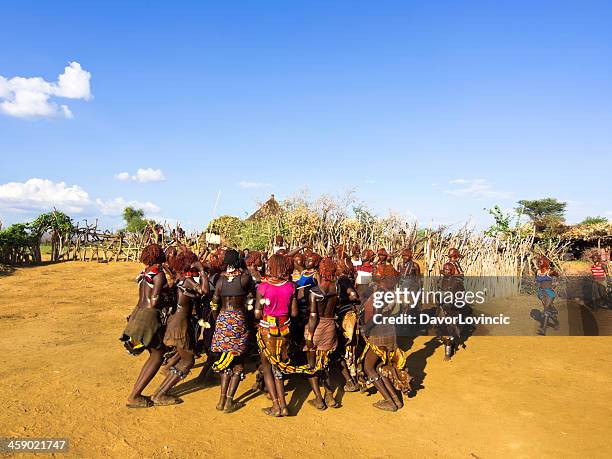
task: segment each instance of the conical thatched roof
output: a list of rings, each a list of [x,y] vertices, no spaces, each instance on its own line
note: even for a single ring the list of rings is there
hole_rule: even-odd
[[[257,210],[251,215],[246,219],[247,221],[262,220],[275,217],[280,217],[282,213],[282,209],[280,205],[276,200],[273,193],[270,198]]]

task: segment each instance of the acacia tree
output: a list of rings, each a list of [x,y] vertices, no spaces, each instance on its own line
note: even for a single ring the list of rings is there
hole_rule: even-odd
[[[544,198],[535,200],[522,200],[518,201],[519,206],[516,210],[520,213],[528,215],[534,223],[537,230],[547,233],[554,232],[553,229],[560,226],[564,220],[567,203],[559,201],[555,198]]]
[[[555,198],[542,198],[544,199],[530,200],[522,200],[518,201],[519,206],[518,211],[527,215],[534,221],[540,221],[546,218],[554,218],[562,221],[564,219],[567,203],[559,201]]]

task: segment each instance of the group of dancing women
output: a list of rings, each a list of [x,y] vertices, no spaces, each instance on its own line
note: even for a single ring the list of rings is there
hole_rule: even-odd
[[[403,395],[410,393],[412,380],[406,368],[407,352],[398,345],[397,326],[374,319],[374,314],[393,315],[406,310],[417,310],[414,305],[386,303],[382,309],[374,304],[374,292],[388,292],[399,286],[412,289],[422,288],[421,272],[409,247],[391,255],[383,248],[376,251],[341,245],[332,248],[323,256],[304,245],[289,251],[281,237],[277,237],[270,255],[264,252],[220,248],[198,255],[185,247],[148,245],[139,258],[145,267],[136,279],[139,286],[139,300],[130,316],[121,338],[126,349],[134,356],[148,351],[148,357],[128,398],[127,407],[138,408],[179,404],[183,400],[172,393],[172,389],[190,373],[197,357],[205,360],[195,382],[203,384],[211,371],[220,375],[220,394],[216,409],[230,414],[244,405],[236,397],[238,386],[245,376],[245,361],[253,361],[257,369],[255,389],[265,393],[272,405],[262,410],[268,416],[281,417],[290,415],[285,393],[286,378],[293,375],[307,379],[314,396],[308,403],[318,410],[338,407],[330,379],[330,370],[334,369],[342,376],[344,392],[366,392],[374,388],[382,397],[373,407],[386,411],[397,411],[403,407]],[[460,283],[463,276],[457,249],[451,249],[442,273],[446,280]],[[445,346],[447,359],[452,355],[461,330],[440,330],[440,340]],[[159,386],[149,397],[142,393],[159,371],[166,375]],[[453,314],[452,310],[439,309],[438,314]]]

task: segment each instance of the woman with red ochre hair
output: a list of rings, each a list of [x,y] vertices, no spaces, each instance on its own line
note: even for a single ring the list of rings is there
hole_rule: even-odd
[[[257,285],[263,280],[265,266],[262,252],[257,251],[251,251],[245,261],[246,266],[248,271],[251,275],[254,284]]]
[[[383,247],[384,248],[379,248],[376,253],[377,257],[376,262],[376,266],[389,264],[389,265],[393,264],[391,262],[391,255],[389,255],[388,251]]]
[[[315,399],[307,402],[320,410],[330,407],[337,408],[338,404],[334,398],[330,384],[328,370],[330,353],[336,349],[338,343],[336,330],[335,315],[338,304],[337,265],[331,258],[327,257],[320,262],[319,269],[320,282],[311,289],[309,297],[309,319],[304,334],[306,343],[304,349],[307,354],[308,362],[311,368],[318,370],[308,377]],[[326,396],[322,397],[319,385],[320,381],[323,384]]]
[[[538,334],[545,335],[549,321],[555,330],[559,325],[558,316],[558,312],[553,303],[557,295],[553,287],[553,279],[559,275],[557,271],[551,268],[549,260],[546,257],[542,256],[537,259],[536,263],[537,267],[535,279],[538,285],[537,294],[543,306],[543,311],[541,325]]]
[[[175,348],[179,360],[174,359],[175,364],[171,366],[166,377],[152,398],[155,405],[161,406],[182,403],[180,398],[168,395],[168,391],[188,375],[195,362],[194,353],[195,345],[191,320],[193,308],[197,299],[208,292],[207,280],[202,267],[196,255],[188,249],[180,252],[171,260],[171,267],[176,274],[177,302],[177,309],[168,321],[164,338],[164,345]],[[200,266],[200,272],[196,271],[192,266],[196,264]]]
[[[298,308],[298,314],[291,322],[291,331],[293,339],[293,343],[296,346],[294,350],[301,352],[304,345],[303,339],[304,329],[308,321],[309,301],[310,290],[318,283],[318,267],[321,257],[310,249],[304,255],[296,254],[293,258],[294,271],[292,277],[293,282],[296,288],[296,296]]]
[[[372,290],[371,286],[373,279],[375,252],[370,249],[365,249],[361,255],[361,263],[356,268],[355,288],[362,306],[370,295]]]
[[[396,387],[409,388],[408,377],[405,367],[405,356],[397,346],[394,325],[384,322],[384,318],[391,316],[397,305],[393,302],[383,302],[382,306],[377,304],[386,292],[392,292],[397,284],[399,273],[388,262],[377,265],[375,280],[377,288],[364,304],[364,324],[363,328],[367,348],[364,360],[364,368],[369,383],[373,384],[384,399],[375,403],[374,407],[387,411],[396,411],[404,406],[396,391]]]
[[[258,285],[255,307],[255,317],[260,321],[257,334],[265,386],[272,399],[273,406],[264,409],[264,413],[275,417],[288,416],[289,412],[286,403],[282,367],[288,364],[288,343],[290,336],[290,317],[297,317],[297,303],[294,284],[288,280],[293,267],[289,259],[281,254],[274,254],[267,260],[267,280]]]
[[[215,288],[215,292],[211,302],[211,307],[216,320],[216,324],[211,346],[211,351],[220,357],[213,365],[213,369],[221,374],[220,398],[215,409],[230,413],[240,408],[244,403],[233,400],[239,384],[244,378],[244,372],[243,357],[248,347],[249,333],[246,312],[247,297],[252,291],[253,282],[251,276],[247,271],[242,269],[242,262],[236,250],[230,249],[225,252],[223,263],[225,270],[220,276]]]
[[[463,275],[458,272],[455,264],[451,262],[447,262],[443,266],[441,271],[440,290],[443,294],[437,308],[436,316],[440,319],[451,318],[455,321],[461,317],[461,308],[456,307],[454,301],[447,300],[447,298],[453,298],[456,293],[464,290],[463,283]],[[445,352],[445,360],[449,360],[456,352],[462,332],[461,326],[455,322],[447,324],[442,321],[435,327],[438,336],[444,346]],[[446,294],[451,292],[452,296]]]
[[[360,389],[356,381],[357,372],[356,349],[358,338],[358,312],[356,306],[358,298],[355,288],[355,267],[343,244],[338,244],[335,249],[333,258],[337,268],[338,305],[336,317],[338,340],[338,346],[333,356],[334,361],[338,362],[344,382],[344,392],[354,392]]]
[[[130,354],[137,355],[146,349],[149,353],[149,357],[145,363],[128,398],[127,407],[132,408],[145,408],[152,405],[152,401],[147,397],[143,396],[142,392],[158,371],[162,364],[165,347],[163,342],[164,328],[162,321],[161,309],[163,308],[162,293],[167,287],[167,281],[162,266],[165,260],[164,252],[158,244],[151,244],[143,249],[140,260],[144,265],[144,269],[136,279],[139,285],[139,299],[137,304],[128,319],[128,323],[120,339]]]
[[[448,254],[449,259],[449,263],[453,265],[454,268],[455,276],[459,276],[463,277],[464,273],[463,269],[460,263],[462,256],[457,248],[450,248]]]

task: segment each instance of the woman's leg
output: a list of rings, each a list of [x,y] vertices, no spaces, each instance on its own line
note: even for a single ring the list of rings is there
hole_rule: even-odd
[[[339,362],[341,373],[345,381],[344,388],[344,392],[354,392],[358,390],[358,387],[351,374],[350,373],[347,363],[343,356],[341,356]]]
[[[164,375],[167,375],[170,368],[176,365],[180,360],[180,356],[178,352],[175,352],[166,362],[163,366],[164,367],[162,371]]]
[[[325,404],[322,396],[320,390],[319,378],[317,373],[313,374],[314,375],[309,375],[307,378],[310,385],[315,398],[314,400],[310,400],[308,403],[320,410],[323,410],[327,408]],[[310,368],[315,368],[316,362],[316,351],[307,351],[306,354],[307,360]]]
[[[147,360],[143,366],[134,386],[128,398],[128,403],[132,404],[134,403],[143,401],[142,392],[153,378],[161,366],[164,350],[156,350],[154,349],[149,351],[150,353]]]
[[[217,355],[208,351],[206,359],[201,368],[200,374],[196,377],[196,381],[200,384],[204,383],[209,372],[212,367],[212,364],[218,359]]]
[[[310,385],[315,398],[314,400],[310,400],[309,403],[318,409],[323,410],[326,408],[320,389],[319,379],[317,375],[309,375],[307,379]]]
[[[289,414],[288,408],[286,403],[284,382],[282,378],[274,374],[274,379],[276,394],[280,411],[280,416],[288,416]]]
[[[552,305],[554,299],[546,292],[542,292],[542,296],[541,300],[543,305],[543,313],[542,324],[540,330],[540,334],[545,335],[546,333],[546,329],[549,324],[549,319],[555,320],[556,318],[554,312],[557,312]]]
[[[395,388],[392,383],[390,379],[384,376],[381,376],[381,379],[383,382],[394,403],[397,407],[399,409],[403,407],[403,403],[399,397]]]
[[[329,366],[321,370],[320,375],[320,379],[325,391],[324,398],[325,403],[327,407],[333,408],[337,408],[339,406],[333,395],[333,390],[330,384],[329,370]]]
[[[281,410],[279,406],[277,394],[276,389],[275,379],[272,371],[272,367],[270,363],[262,353],[261,358],[262,364],[261,364],[264,381],[264,383],[268,392],[272,398],[273,406],[269,408],[265,408],[264,411],[266,414],[277,417],[281,415]]]
[[[215,408],[220,411],[224,409],[227,397],[227,393],[231,377],[231,371],[229,368],[224,370],[220,374],[220,395],[219,400]]]
[[[169,390],[188,375],[195,362],[195,360],[192,352],[178,347],[177,352],[180,356],[179,362],[175,365],[171,367],[168,374],[156,392],[152,397],[153,402],[157,405],[169,405],[183,402],[180,398],[168,395]]]
[[[369,380],[383,397],[384,401],[377,402],[373,405],[380,409],[390,411],[396,411],[397,408],[380,376],[376,370],[376,365],[379,360],[379,358],[373,350],[369,349],[366,354],[364,362],[365,371]]]
[[[242,357],[235,357],[232,367],[232,371],[227,392],[226,403],[225,401],[224,411],[229,413],[234,411],[243,405],[237,402],[233,401],[236,391],[240,382],[244,378]]]

